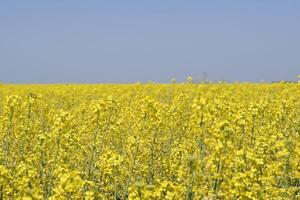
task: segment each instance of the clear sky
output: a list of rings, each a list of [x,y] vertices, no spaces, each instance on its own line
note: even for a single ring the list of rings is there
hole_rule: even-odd
[[[184,80],[188,75],[201,79],[206,72],[208,80],[248,81],[260,81],[295,80],[300,71],[300,1],[294,0],[253,0],[249,1],[233,0],[85,0],[50,0],[46,1],[30,0],[2,0],[0,4],[0,81],[7,83],[121,83],[152,80],[156,82],[169,82],[173,76],[180,81]]]

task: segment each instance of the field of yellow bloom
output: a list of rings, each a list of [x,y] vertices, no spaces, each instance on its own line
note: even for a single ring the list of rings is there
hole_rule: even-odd
[[[257,84],[194,84],[190,83],[178,84],[150,84],[96,85],[0,85],[0,199],[158,199],[300,199],[300,84],[292,83]]]

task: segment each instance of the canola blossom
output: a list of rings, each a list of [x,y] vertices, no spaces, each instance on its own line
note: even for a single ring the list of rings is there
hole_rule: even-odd
[[[250,199],[300,199],[300,84],[293,83],[227,84],[193,84],[190,78],[188,83],[156,84],[151,82],[146,84],[100,85],[0,85],[0,199],[153,199]]]

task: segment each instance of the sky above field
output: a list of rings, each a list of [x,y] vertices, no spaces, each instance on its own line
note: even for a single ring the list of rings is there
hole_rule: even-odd
[[[182,82],[187,76],[191,76],[198,80],[206,79],[210,80],[243,81],[261,81],[296,80],[296,76],[300,73],[300,1],[284,0],[253,0],[249,1],[231,0],[221,0],[209,1],[191,0],[187,1],[179,0],[86,0],[77,0],[26,1],[9,0],[0,2],[0,80],[5,83],[123,83],[152,80],[156,82],[169,82],[173,77]]]

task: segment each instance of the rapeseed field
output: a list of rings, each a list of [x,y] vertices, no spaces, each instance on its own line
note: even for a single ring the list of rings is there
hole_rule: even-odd
[[[153,199],[208,199],[300,199],[300,84],[292,83],[195,84],[191,83],[158,84],[152,83],[145,84],[59,85],[0,85],[0,199]]]

